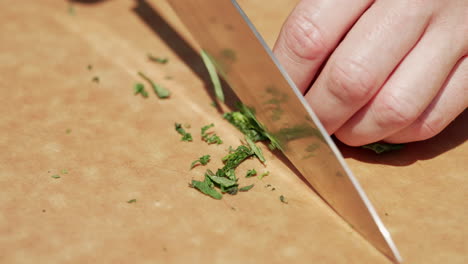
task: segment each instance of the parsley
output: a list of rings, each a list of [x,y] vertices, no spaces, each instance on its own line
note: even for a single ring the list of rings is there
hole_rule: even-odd
[[[363,148],[373,150],[375,153],[380,154],[386,152],[403,149],[402,148],[404,147],[404,144],[392,144],[380,142],[381,143],[376,143],[368,144],[361,147]]]
[[[201,56],[206,68],[207,68],[209,74],[213,85],[214,87],[216,97],[221,101],[224,102],[224,95],[219,77],[216,70],[215,64],[213,60],[209,54],[204,50],[201,51]]]
[[[58,174],[50,176],[55,179],[57,179],[61,178],[60,175],[56,175]]]
[[[66,134],[70,134],[72,130],[70,129],[66,129]]]
[[[141,72],[138,72],[138,75],[142,77],[144,79],[150,84],[157,95],[160,99],[164,99],[169,97],[170,96],[170,92],[162,86],[158,85],[151,80],[151,79]]]
[[[209,177],[205,174],[205,179],[204,181],[200,181],[192,180],[191,184],[189,186],[193,188],[197,189],[201,192],[215,199],[222,199],[222,194],[217,191],[214,189],[214,185],[211,181]]]
[[[262,150],[256,146],[256,145],[249,137],[245,137],[246,140],[252,150],[260,161],[260,162],[264,163],[265,162],[265,158],[264,158]]]
[[[93,65],[89,64],[87,67],[87,69],[91,71],[93,69]]]
[[[201,134],[203,141],[207,142],[209,144],[216,144],[218,145],[223,143],[221,139],[215,134],[211,132],[207,132],[207,130],[215,126],[213,125],[215,124],[208,124],[210,125],[203,126],[201,129]]]
[[[288,201],[286,199],[283,195],[280,195],[279,198],[282,203],[288,204]]]
[[[192,162],[190,169],[194,168],[197,164],[198,163],[202,165],[206,165],[210,160],[210,155],[205,155],[196,160]]]
[[[94,76],[92,79],[93,82],[98,83],[100,82],[100,78],[98,76]]]
[[[136,83],[134,86],[134,95],[140,94],[145,98],[149,97],[148,96],[148,94],[146,90],[145,89],[144,85],[140,83]]]
[[[151,61],[161,64],[165,64],[170,60],[167,58],[163,58],[154,56],[150,54],[147,54],[148,59]]]
[[[240,193],[241,192],[245,192],[248,191],[254,187],[254,184],[250,184],[252,185],[245,186],[241,188],[239,188]]]
[[[257,173],[255,169],[250,169],[252,170],[248,170],[246,176],[246,178],[252,177],[256,175],[257,175]]]
[[[258,177],[260,180],[264,177],[269,175],[269,173],[271,172],[267,171],[265,172],[258,176]]]
[[[178,123],[175,123],[175,130],[181,135],[182,135],[181,141],[186,141],[188,142],[193,140],[191,134],[186,132],[182,127],[182,125]]]
[[[128,200],[127,203],[136,203],[137,200],[135,199],[130,199],[132,200]]]

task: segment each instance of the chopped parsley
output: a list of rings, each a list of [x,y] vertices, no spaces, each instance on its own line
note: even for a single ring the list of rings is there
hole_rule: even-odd
[[[141,83],[136,83],[134,86],[134,95],[140,94],[145,98],[149,97],[148,96],[148,94],[146,90],[145,89],[144,85]]]
[[[255,169],[250,169],[252,170],[248,170],[246,176],[246,178],[252,177],[257,175],[257,173]]]
[[[87,69],[91,71],[93,69],[93,65],[89,64],[87,67]]]
[[[206,165],[210,160],[210,155],[205,155],[196,160],[192,162],[190,169],[194,168],[197,164],[197,163],[202,165]]]
[[[240,193],[241,192],[245,192],[248,191],[254,187],[254,184],[250,184],[252,185],[245,186],[241,188],[239,188]]]
[[[130,199],[132,200],[128,200],[127,203],[136,203],[137,200],[135,199]]]
[[[175,130],[181,135],[182,135],[181,141],[186,141],[188,142],[193,140],[191,134],[186,132],[180,123],[175,123]]]
[[[262,150],[258,147],[256,145],[250,138],[246,136],[245,138],[248,144],[257,157],[260,161],[260,162],[264,163],[265,162],[265,158],[264,158]]]
[[[92,79],[93,82],[98,83],[100,82],[100,80],[99,76],[94,76]]]
[[[169,59],[167,58],[158,57],[154,56],[151,54],[147,54],[147,56],[149,60],[160,64],[164,64],[168,63]]]
[[[211,124],[204,126],[201,128],[201,132],[202,140],[208,143],[209,144],[216,144],[218,145],[223,143],[223,142],[219,137],[219,136],[214,133],[210,132],[207,132],[207,130],[215,126],[213,125],[215,124]]]
[[[68,128],[67,130],[66,128],[66,134],[70,134],[72,130]]]
[[[373,150],[375,153],[380,154],[386,152],[403,149],[402,148],[404,147],[404,144],[392,144],[380,142],[375,143],[369,144],[362,146],[362,148]]]
[[[288,202],[286,198],[282,195],[280,195],[279,198],[282,203],[288,204]]]
[[[213,85],[214,87],[216,97],[221,101],[224,102],[224,95],[219,77],[217,73],[216,67],[214,62],[210,55],[204,50],[201,51],[201,56],[206,68],[207,68],[209,74]]]
[[[157,96],[161,99],[164,99],[169,97],[170,96],[170,92],[168,90],[161,86],[156,84],[156,83],[147,76],[141,72],[138,72],[138,75],[147,81],[152,87]]]
[[[60,175],[56,174],[51,176],[52,178],[57,179],[61,178]]]
[[[268,171],[265,172],[258,176],[258,177],[260,180],[264,178],[262,177],[268,176],[270,172]]]

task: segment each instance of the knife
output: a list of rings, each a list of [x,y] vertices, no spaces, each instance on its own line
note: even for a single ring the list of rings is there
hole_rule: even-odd
[[[257,118],[264,126],[268,133],[274,137],[285,155],[324,200],[347,222],[381,252],[395,262],[402,262],[401,257],[391,237],[362,188],[346,164],[341,154],[317,117],[307,103],[300,92],[276,59],[260,35],[235,0],[169,0],[169,3],[197,42],[216,64],[218,73],[223,77],[243,103],[255,110]]]

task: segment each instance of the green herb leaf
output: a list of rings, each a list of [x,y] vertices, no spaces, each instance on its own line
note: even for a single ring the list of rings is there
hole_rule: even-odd
[[[288,202],[286,198],[282,195],[281,194],[279,198],[282,203],[288,204]]]
[[[264,158],[262,150],[258,147],[256,145],[249,137],[245,136],[245,138],[248,144],[259,160],[263,163],[265,162],[265,158]]]
[[[375,143],[369,144],[362,146],[362,148],[373,150],[375,153],[380,154],[386,152],[397,150],[404,148],[404,144],[392,144],[380,142]]]
[[[257,173],[255,169],[250,169],[252,170],[248,170],[246,176],[246,178],[252,177],[256,175],[257,175]]]
[[[182,135],[181,141],[192,141],[193,139],[191,134],[186,132],[182,127],[182,125],[178,123],[175,123],[175,130],[181,135]]]
[[[87,67],[87,69],[91,71],[93,69],[93,65],[89,64]]]
[[[198,163],[202,165],[206,165],[210,160],[210,155],[205,155],[196,160],[192,162],[190,169],[194,168],[197,164]]]
[[[207,195],[210,196],[215,199],[222,199],[222,194],[216,191],[213,186],[208,183],[210,182],[207,182],[207,178],[209,180],[208,176],[205,176],[205,181],[200,181],[192,180],[192,182],[190,185],[190,187],[194,188]]]
[[[258,176],[258,177],[260,180],[264,177],[269,175],[269,173],[271,172],[267,171],[265,172]]]
[[[100,78],[98,76],[94,76],[92,79],[93,82],[98,83],[100,82]]]
[[[148,96],[148,94],[146,90],[145,89],[144,85],[140,83],[135,83],[134,88],[134,95],[140,94],[145,98],[149,97]]]
[[[208,124],[210,125],[203,126],[201,129],[201,133],[203,141],[207,142],[209,144],[222,144],[223,142],[219,137],[219,136],[211,132],[207,132],[208,129],[215,126],[213,125],[215,124]]]
[[[70,134],[72,130],[70,129],[66,129],[66,134]]]
[[[232,186],[237,185],[237,183],[235,180],[227,179],[229,178],[213,175],[207,174],[207,175],[212,181],[213,182],[220,185],[221,186],[225,188],[228,188]]]
[[[58,175],[52,175],[51,177],[55,179],[57,179],[62,178]]]
[[[148,59],[151,61],[161,64],[165,64],[169,61],[168,58],[163,58],[154,56],[150,54],[147,54]]]
[[[204,50],[201,51],[201,56],[210,76],[212,82],[214,87],[216,97],[221,101],[224,102],[224,95],[219,77],[216,70],[215,64],[213,60],[209,54]]]
[[[241,192],[245,192],[248,191],[254,187],[254,184],[250,184],[252,185],[245,186],[241,188],[239,188],[240,193]]]
[[[169,97],[170,96],[170,92],[168,90],[161,86],[156,84],[156,83],[144,74],[142,72],[138,72],[138,76],[139,75],[149,83],[152,87],[154,91],[160,99],[164,99]]]
[[[135,199],[130,199],[132,200],[128,200],[127,203],[136,203],[137,200]]]

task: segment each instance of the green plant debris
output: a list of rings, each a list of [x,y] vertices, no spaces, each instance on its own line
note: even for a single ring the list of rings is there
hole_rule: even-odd
[[[67,128],[65,132],[67,133],[65,134],[69,134],[73,131],[72,130],[68,128],[68,130]]]
[[[282,203],[288,204],[288,202],[286,198],[282,195],[280,195],[279,198]]]
[[[205,194],[215,199],[222,199],[222,194],[217,191],[214,189],[214,185],[211,181],[209,177],[205,174],[205,180],[203,181],[192,180],[191,184],[189,186],[196,189]]]
[[[248,170],[246,174],[246,178],[249,178],[257,175],[257,171],[254,169],[250,169],[252,170]]]
[[[147,54],[147,57],[150,61],[155,62],[160,64],[164,64],[168,63],[169,59],[165,57],[164,58],[162,57],[158,57],[154,56],[151,54]]]
[[[93,65],[89,64],[88,66],[87,64],[87,68],[90,72],[93,68]]]
[[[170,92],[168,90],[161,86],[156,84],[156,83],[147,76],[141,72],[138,72],[138,75],[148,82],[151,86],[156,94],[160,99],[164,99],[169,97],[170,96]]]
[[[257,157],[260,161],[260,162],[264,163],[265,162],[265,158],[264,158],[262,150],[258,147],[256,145],[249,137],[245,136],[245,138],[248,144]]]
[[[253,184],[239,188],[240,193],[241,192],[245,192],[248,191],[254,187],[254,184]]]
[[[130,199],[132,200],[128,200],[127,203],[136,203],[137,200],[135,199]]]
[[[92,81],[96,83],[100,83],[100,79],[99,76],[94,76],[92,79]]]
[[[224,95],[219,77],[213,60],[209,54],[204,50],[201,51],[201,56],[206,68],[207,68],[210,78],[214,87],[215,94],[218,99],[219,100],[223,102],[225,101]]]
[[[216,102],[217,101],[213,101],[209,104],[212,106],[216,108],[218,105]]]
[[[261,180],[266,176],[268,176],[270,172],[268,171],[265,172],[258,176],[259,180]]]
[[[214,127],[214,124],[210,124],[205,126],[204,125],[201,129],[201,132],[202,140],[208,143],[209,144],[216,144],[218,145],[223,143],[223,142],[218,135],[212,132],[207,132],[210,128]]]
[[[148,94],[146,90],[145,89],[144,85],[141,83],[135,83],[134,88],[134,95],[140,94],[145,98],[149,97],[148,96]]]
[[[55,179],[57,179],[61,178],[61,176],[57,174],[50,176]]]
[[[205,155],[196,160],[192,162],[191,167],[190,165],[190,169],[191,169],[198,165],[199,164],[204,165],[208,164],[208,161],[209,163],[211,157],[209,156],[211,155]]]
[[[362,148],[373,150],[375,153],[380,154],[386,152],[398,150],[404,148],[404,144],[394,144],[380,142],[369,144],[362,146]]]
[[[185,131],[185,130],[180,123],[175,123],[175,130],[181,135],[182,135],[181,141],[184,141],[191,142],[193,139],[191,134]]]
[[[68,170],[66,169],[64,169],[60,171],[62,172],[60,173],[64,174],[68,174]]]

